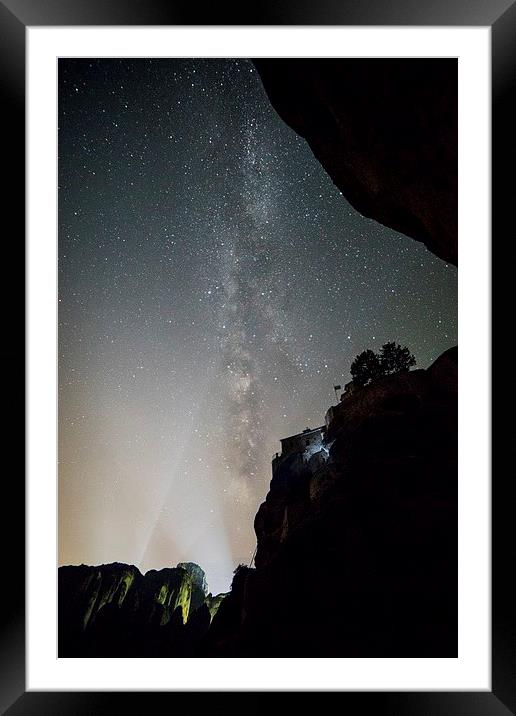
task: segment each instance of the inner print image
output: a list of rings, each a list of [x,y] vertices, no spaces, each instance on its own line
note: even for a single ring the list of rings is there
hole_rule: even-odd
[[[60,59],[58,68],[59,366],[58,574],[59,656],[168,657],[455,657],[457,650],[457,64],[454,59]]]

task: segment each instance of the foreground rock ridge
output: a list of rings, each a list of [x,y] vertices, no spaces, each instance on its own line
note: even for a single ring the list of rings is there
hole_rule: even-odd
[[[307,141],[314,154],[344,196],[360,213],[425,244],[429,250],[447,262],[457,265],[457,108],[458,104],[457,63],[455,59],[418,59],[408,62],[404,59],[261,59],[253,60],[270,101],[279,115],[290,127]]]
[[[112,563],[99,566],[60,566],[58,574],[59,656],[103,656],[122,657],[159,656],[168,657],[193,655],[193,650],[207,630],[224,596],[208,594],[205,575],[202,569],[194,563],[180,563],[177,567],[149,571],[144,575],[134,566],[118,563]]]
[[[346,395],[328,411],[318,439],[316,429],[300,435],[304,447],[298,451],[290,439],[282,441],[283,452],[275,458],[269,491],[254,520],[257,539],[255,566],[237,568],[229,594],[208,596],[203,570],[191,563],[142,575],[134,566],[116,564],[93,567],[62,567],[59,571],[59,655],[264,657],[268,656],[395,657],[457,657],[457,348],[446,351],[427,369],[392,375]]]

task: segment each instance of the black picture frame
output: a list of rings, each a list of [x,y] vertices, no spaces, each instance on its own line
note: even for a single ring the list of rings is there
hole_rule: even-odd
[[[130,25],[340,25],[489,26],[492,34],[492,216],[492,235],[502,240],[513,204],[515,171],[513,131],[516,126],[516,113],[511,102],[516,93],[516,0],[436,0],[430,4],[411,0],[368,0],[344,2],[337,0],[269,0],[236,8],[218,3],[159,0],[0,0],[0,79],[4,148],[4,173],[10,175],[4,190],[4,205],[15,220],[8,240],[4,238],[5,266],[24,266],[25,166],[25,31],[27,26]],[[4,283],[5,329],[10,338],[3,355],[5,383],[4,406],[11,406],[5,443],[18,456],[11,470],[4,471],[4,490],[9,482],[9,493],[4,499],[4,518],[2,524],[4,607],[0,614],[0,711],[12,714],[92,714],[121,712],[120,697],[129,697],[136,711],[152,708],[157,697],[176,700],[176,693],[25,692],[25,616],[24,595],[25,573],[25,490],[22,466],[23,445],[15,449],[22,433],[24,361],[20,348],[24,345],[23,320],[8,306],[24,307],[19,278],[15,284]],[[492,481],[492,691],[484,692],[339,692],[340,706],[355,714],[371,710],[384,714],[483,714],[494,716],[516,712],[516,631],[513,618],[515,585],[514,569],[506,566],[512,534],[511,503],[509,499],[510,469]],[[210,694],[210,706],[217,708],[221,695]]]

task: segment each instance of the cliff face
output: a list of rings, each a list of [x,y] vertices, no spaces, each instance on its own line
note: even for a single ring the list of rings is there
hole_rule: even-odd
[[[360,213],[424,243],[433,253],[448,262],[457,264],[457,64],[455,59],[384,60],[366,59],[254,59],[255,64],[271,103],[283,120],[307,141],[316,157],[346,198]]]
[[[60,567],[58,574],[59,614],[59,656],[187,656],[192,654],[198,642],[205,633],[224,595],[208,596],[204,571],[194,563],[183,563],[174,568],[149,571],[143,576],[136,567],[118,563],[93,567],[84,565]]]
[[[325,449],[305,462],[299,455],[289,456],[276,467],[268,495],[255,517],[258,545],[254,569],[241,569],[235,576],[231,592],[221,606],[203,643],[207,654],[231,656],[297,656],[402,657],[457,656],[457,350],[451,348],[428,369],[387,377],[350,395],[328,412]]]

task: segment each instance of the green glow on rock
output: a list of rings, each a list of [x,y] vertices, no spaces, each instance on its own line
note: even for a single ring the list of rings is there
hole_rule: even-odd
[[[161,587],[157,600],[160,604],[164,605],[168,594],[168,587],[165,583]]]
[[[118,601],[119,607],[123,603],[124,599],[128,592],[133,582],[135,577],[134,573],[126,573],[122,578],[119,583],[119,588],[121,584],[125,585],[120,589],[120,595]]]
[[[183,623],[187,622],[189,614],[192,586],[191,578],[185,571],[185,574],[178,592],[174,605],[174,609],[180,606],[182,610]]]

